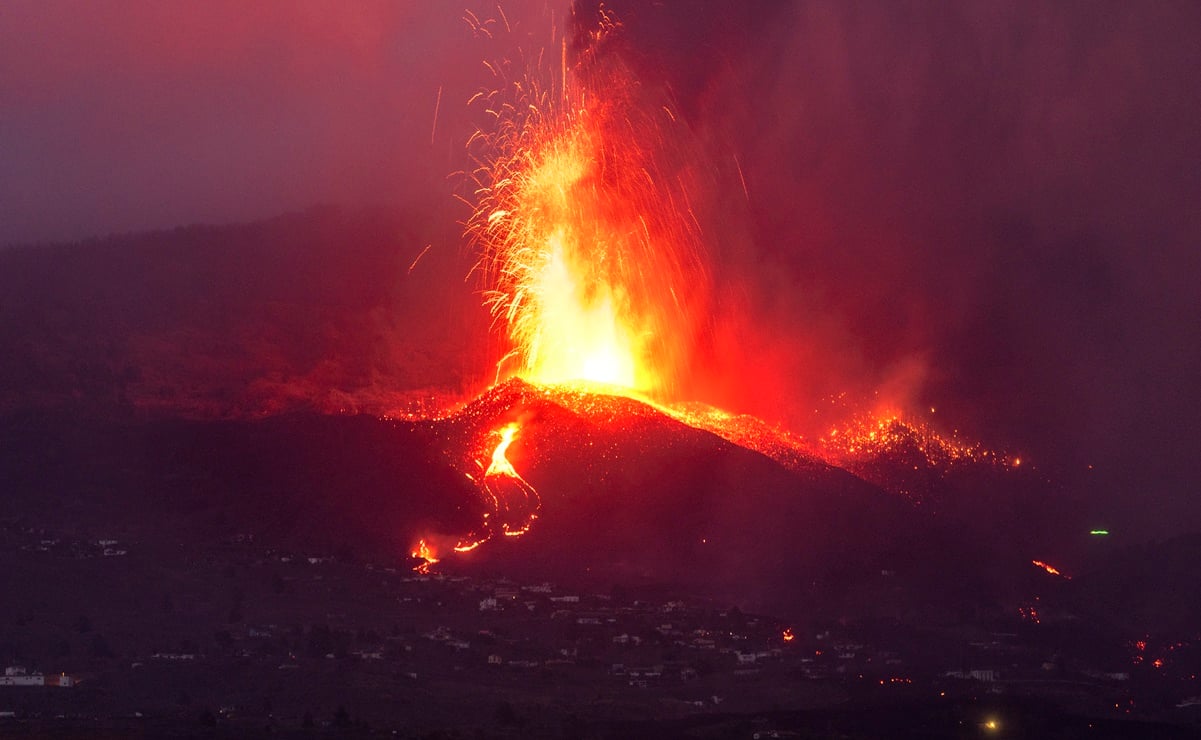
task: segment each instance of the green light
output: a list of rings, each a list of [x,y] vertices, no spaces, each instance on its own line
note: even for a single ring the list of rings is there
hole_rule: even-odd
[[[1109,531],[1105,529],[1094,529],[1090,531],[1090,535],[1097,536],[1105,536],[1109,535]]]

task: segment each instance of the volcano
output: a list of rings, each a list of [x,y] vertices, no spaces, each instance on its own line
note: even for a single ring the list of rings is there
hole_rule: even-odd
[[[876,568],[861,543],[872,542],[886,548],[897,545],[897,525],[915,516],[905,503],[844,471],[817,463],[803,473],[790,470],[764,455],[682,423],[646,403],[630,398],[556,387],[542,387],[514,379],[492,389],[454,415],[431,426],[431,431],[455,448],[482,431],[519,421],[523,433],[510,449],[510,458],[542,498],[542,516],[527,536],[467,554],[466,559],[503,570],[516,569],[553,580],[584,573],[619,581],[660,581],[713,590],[715,594],[753,593],[756,599],[790,585],[809,584],[832,562]]]
[[[836,611],[880,588],[880,578],[903,574],[888,586],[911,606],[1004,591],[1015,567],[1029,562],[961,516],[968,511],[1014,539],[1014,530],[985,491],[1003,489],[1010,505],[1032,481],[986,462],[962,462],[953,470],[923,469],[933,493],[922,504],[783,442],[788,437],[760,422],[735,417],[724,435],[686,423],[697,411],[682,412],[594,387],[538,385],[515,379],[496,386],[443,419],[416,423],[414,429],[478,486],[474,501],[480,525],[468,531],[415,532],[426,543],[437,543],[438,567],[451,572],[521,573],[527,578],[586,583],[666,585],[720,600],[788,613],[828,605]],[[519,507],[534,515],[513,537],[499,536],[487,516],[513,517],[506,493],[486,484],[489,451],[498,430],[516,428],[521,432],[504,443],[506,459],[525,486],[518,496]],[[914,468],[910,444],[874,456],[871,468],[879,477],[898,467]],[[960,493],[962,486],[980,493],[968,503],[934,505]],[[474,457],[455,457],[464,450],[474,450]]]

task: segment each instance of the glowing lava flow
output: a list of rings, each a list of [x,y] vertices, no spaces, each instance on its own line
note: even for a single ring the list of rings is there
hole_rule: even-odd
[[[683,184],[690,159],[679,155],[666,132],[675,122],[669,107],[640,105],[635,99],[640,88],[614,56],[599,53],[621,26],[602,5],[595,27],[576,39],[583,44],[569,67],[566,41],[560,42],[557,78],[546,84],[538,66],[518,58],[486,65],[497,80],[497,89],[479,91],[467,104],[482,109],[488,123],[468,141],[475,186],[465,233],[481,258],[473,270],[483,279],[485,302],[508,342],[508,351],[497,365],[497,375],[514,374],[532,383],[602,383],[611,392],[664,394],[687,363],[690,312],[707,282],[699,255],[699,227]],[[476,549],[498,532],[510,538],[526,533],[541,509],[539,494],[516,471],[506,455],[520,428],[512,422],[495,432],[500,438],[481,477],[469,473],[489,508],[479,529],[453,546],[460,553]],[[424,573],[437,559],[423,539],[413,553]],[[493,38],[494,21],[481,22],[469,14],[467,21],[480,37]]]
[[[1057,568],[1041,560],[1031,560],[1033,565],[1042,569],[1048,573],[1048,574],[1064,578],[1070,580],[1071,577],[1063,573]]]
[[[423,574],[428,574],[432,566],[439,561],[432,549],[427,543],[425,539],[420,539],[410,554],[413,558],[422,560],[422,562],[413,569],[416,571]]]
[[[518,474],[507,457],[508,450],[519,430],[519,424],[511,423],[497,431],[501,438],[492,454],[490,463],[484,474],[483,485],[493,504],[493,514],[486,520],[490,523],[499,522],[500,531],[506,536],[519,536],[527,532],[539,513],[541,502],[536,490]]]
[[[484,514],[481,530],[459,539],[453,547],[454,552],[465,553],[476,549],[489,540],[498,529],[503,536],[516,537],[527,533],[540,512],[541,501],[536,489],[520,476],[507,457],[508,450],[520,430],[519,423],[513,422],[493,432],[501,438],[493,450],[481,479],[468,475],[484,496],[488,509]],[[435,550],[423,537],[414,548],[410,556],[423,561],[413,568],[419,573],[428,574],[432,566],[440,561]],[[478,467],[485,468],[480,461]]]

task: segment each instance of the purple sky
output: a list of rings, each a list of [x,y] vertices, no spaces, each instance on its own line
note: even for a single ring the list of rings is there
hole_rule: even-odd
[[[458,7],[420,1],[338,2],[157,2],[150,0],[15,0],[0,10],[0,243],[71,238],[188,223],[255,219],[319,202],[391,203],[443,179],[455,141],[430,138],[439,87],[454,91],[458,100],[481,66]]]

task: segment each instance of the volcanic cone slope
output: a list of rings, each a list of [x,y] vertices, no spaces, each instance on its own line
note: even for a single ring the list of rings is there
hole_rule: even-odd
[[[508,452],[511,463],[542,497],[541,516],[525,536],[496,543],[467,555],[464,562],[554,579],[586,576],[600,581],[666,583],[749,604],[794,604],[809,598],[815,587],[878,571],[885,554],[900,548],[920,517],[907,503],[838,468],[820,465],[790,470],[763,455],[677,421],[647,403],[625,397],[559,387],[536,386],[516,380],[497,386],[442,424],[444,439],[465,441],[515,422],[522,431]]]

